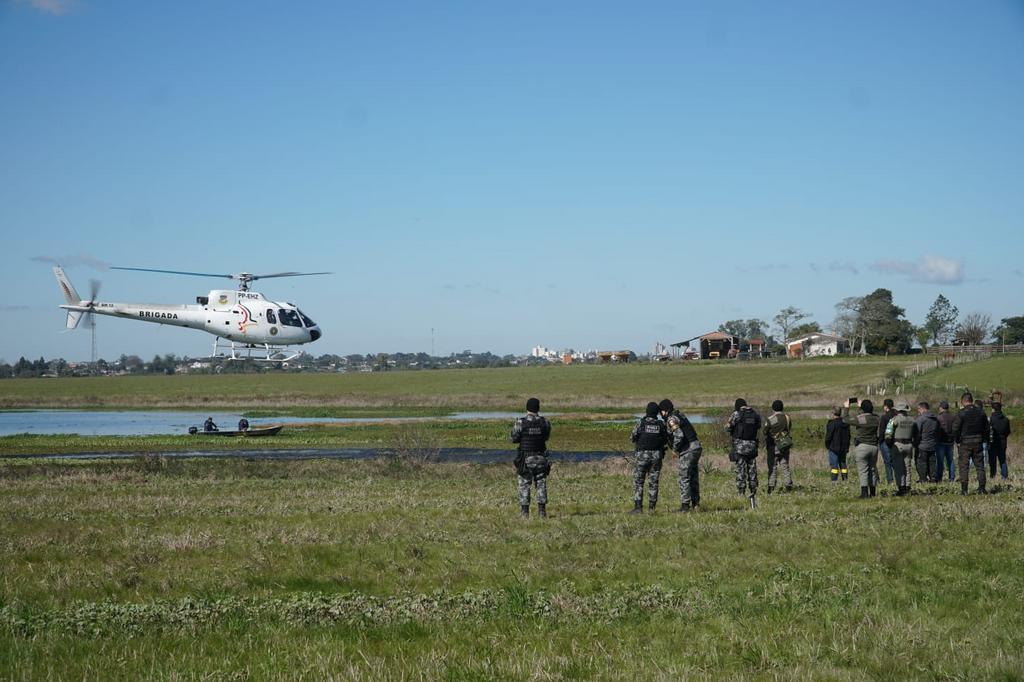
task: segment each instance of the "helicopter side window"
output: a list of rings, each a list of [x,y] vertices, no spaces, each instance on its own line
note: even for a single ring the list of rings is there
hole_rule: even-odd
[[[266,311],[266,319],[269,324],[277,324],[277,319],[273,309],[268,308]]]
[[[296,309],[304,324],[308,328],[313,328],[317,324],[313,321],[300,310]]]
[[[280,320],[283,325],[302,328],[302,325],[299,316],[295,311],[287,309],[278,309],[278,315]]]

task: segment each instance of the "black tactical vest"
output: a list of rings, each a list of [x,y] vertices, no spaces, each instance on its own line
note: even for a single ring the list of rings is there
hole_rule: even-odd
[[[759,427],[759,418],[754,410],[747,408],[740,411],[739,419],[734,429],[733,437],[740,440],[757,440]]]
[[[699,440],[696,432],[689,419],[678,410],[674,410],[671,416],[675,416],[680,421],[680,428],[688,442],[692,443]]]
[[[519,445],[519,449],[525,452],[544,452],[546,449],[546,421],[544,417],[538,416],[536,417],[525,417],[521,418],[522,431]]]
[[[645,417],[641,420],[639,434],[636,445],[637,450],[662,450],[666,447],[667,439],[667,429],[666,424],[655,417]]]

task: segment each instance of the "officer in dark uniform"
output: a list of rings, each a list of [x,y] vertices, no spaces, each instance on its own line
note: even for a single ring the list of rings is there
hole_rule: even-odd
[[[211,415],[204,423],[204,427],[203,428],[204,432],[214,432],[219,431],[218,427],[214,422]]]
[[[536,486],[538,514],[541,518],[546,518],[547,488],[546,480],[550,471],[550,464],[546,452],[546,444],[550,436],[551,428],[549,422],[539,414],[540,402],[538,398],[530,398],[526,404],[527,414],[523,417],[517,418],[510,434],[511,441],[519,446],[515,462],[518,480],[518,493],[521,510],[521,516],[525,518],[529,516],[531,488]]]
[[[685,512],[698,509],[700,498],[699,462],[702,453],[702,447],[696,432],[689,419],[673,405],[672,401],[666,398],[659,403],[660,413],[668,428],[672,448],[679,456],[679,481],[681,497],[680,511]]]
[[[242,417],[238,423],[238,431],[243,432],[248,431],[249,427],[249,423],[247,418]]]
[[[997,461],[999,465],[1002,480],[1006,481],[1008,477],[1008,471],[1006,453],[1008,439],[1011,434],[1010,422],[1003,412],[1001,402],[992,402],[992,414],[990,418],[991,434],[988,454],[990,470],[990,478],[995,478]]]
[[[978,481],[978,494],[986,494],[985,467],[983,456],[983,448],[989,437],[989,420],[982,410],[974,403],[972,394],[968,392],[961,396],[961,410],[956,414],[953,424],[953,440],[959,445],[958,458],[958,470],[961,486],[961,495],[967,495],[970,464],[973,463]]]
[[[660,474],[664,453],[668,443],[668,432],[666,423],[658,418],[659,408],[658,403],[650,402],[645,409],[646,414],[638,421],[631,434],[631,440],[635,445],[634,494],[634,508],[630,513],[638,514],[642,512],[642,504],[645,478],[648,484],[648,493],[649,509],[653,511],[656,506],[659,490]]]
[[[730,417],[726,429],[732,439],[731,457],[735,464],[736,485],[739,494],[748,496],[751,509],[757,509],[756,494],[758,483],[756,460],[758,448],[758,437],[761,426],[761,419],[757,412],[750,408],[744,398],[737,398],[734,404],[734,411]]]

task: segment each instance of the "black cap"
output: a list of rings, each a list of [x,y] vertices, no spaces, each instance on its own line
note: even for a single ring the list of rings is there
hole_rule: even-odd
[[[862,412],[867,413],[873,413],[874,406],[870,399],[864,399],[860,404]]]
[[[526,403],[526,408],[528,412],[537,413],[540,409],[540,403],[539,399],[535,398],[529,398]]]
[[[736,398],[734,405],[734,409],[738,411],[742,407],[747,405],[745,399],[741,398]]]
[[[939,403],[939,407],[943,409],[949,409],[949,405],[948,401],[944,400]]]
[[[773,411],[780,412],[784,410],[784,405],[782,401],[777,399],[773,401],[771,407]]]
[[[674,408],[674,405],[670,399],[666,398],[660,401],[659,406],[660,410],[666,412],[672,412]]]
[[[646,409],[646,416],[650,417],[654,417],[658,415],[659,409],[659,405],[652,401],[647,404]]]

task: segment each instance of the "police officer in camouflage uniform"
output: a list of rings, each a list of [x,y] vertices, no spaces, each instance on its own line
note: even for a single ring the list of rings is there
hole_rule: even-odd
[[[659,403],[660,412],[666,423],[672,448],[679,458],[679,482],[681,497],[680,513],[698,509],[700,500],[699,461],[703,451],[695,430],[688,418],[673,406],[672,401],[666,398]]]
[[[988,416],[974,403],[972,393],[963,393],[961,400],[961,410],[956,414],[953,424],[953,434],[955,442],[959,444],[958,459],[958,471],[961,487],[961,495],[967,495],[970,464],[973,462],[978,481],[978,494],[986,494],[985,464],[983,454],[983,446],[989,440],[990,428]]]
[[[791,419],[784,411],[784,404],[780,399],[772,402],[772,413],[765,422],[764,430],[768,468],[769,472],[767,491],[770,495],[776,486],[778,469],[782,470],[783,481],[786,492],[793,491],[793,479],[790,464],[790,452],[793,444]]]
[[[756,493],[758,485],[756,462],[758,446],[758,437],[761,426],[761,418],[746,402],[744,398],[737,398],[734,404],[734,411],[730,417],[726,429],[732,439],[731,459],[735,462],[736,483],[739,494],[748,496],[751,509],[756,509]]]
[[[917,439],[917,427],[914,419],[908,415],[909,405],[904,401],[895,406],[896,415],[889,419],[885,429],[885,440],[891,454],[891,461],[897,484],[897,496],[904,496],[910,494],[914,457],[914,444]]]
[[[631,439],[635,446],[634,491],[634,509],[629,513],[638,514],[642,512],[643,493],[645,478],[648,483],[648,493],[649,509],[653,511],[656,506],[659,490],[660,474],[664,452],[668,442],[668,432],[666,424],[658,418],[659,408],[658,403],[650,402],[645,409],[646,414],[638,421],[631,434]]]
[[[526,404],[527,414],[523,417],[517,418],[512,429],[510,437],[512,442],[518,444],[518,451],[515,463],[518,476],[518,492],[521,509],[521,516],[525,518],[529,516],[531,487],[536,486],[538,514],[541,518],[546,518],[547,488],[547,477],[550,471],[550,464],[546,451],[546,444],[550,436],[551,429],[550,424],[545,418],[539,415],[540,403],[537,398],[530,398]]]
[[[861,490],[860,498],[875,497],[878,478],[877,466],[879,435],[879,417],[875,415],[873,404],[868,398],[860,402],[860,412],[855,415],[851,414],[851,409],[856,403],[854,398],[843,411],[843,421],[849,425],[854,433],[854,458],[857,465]]]

